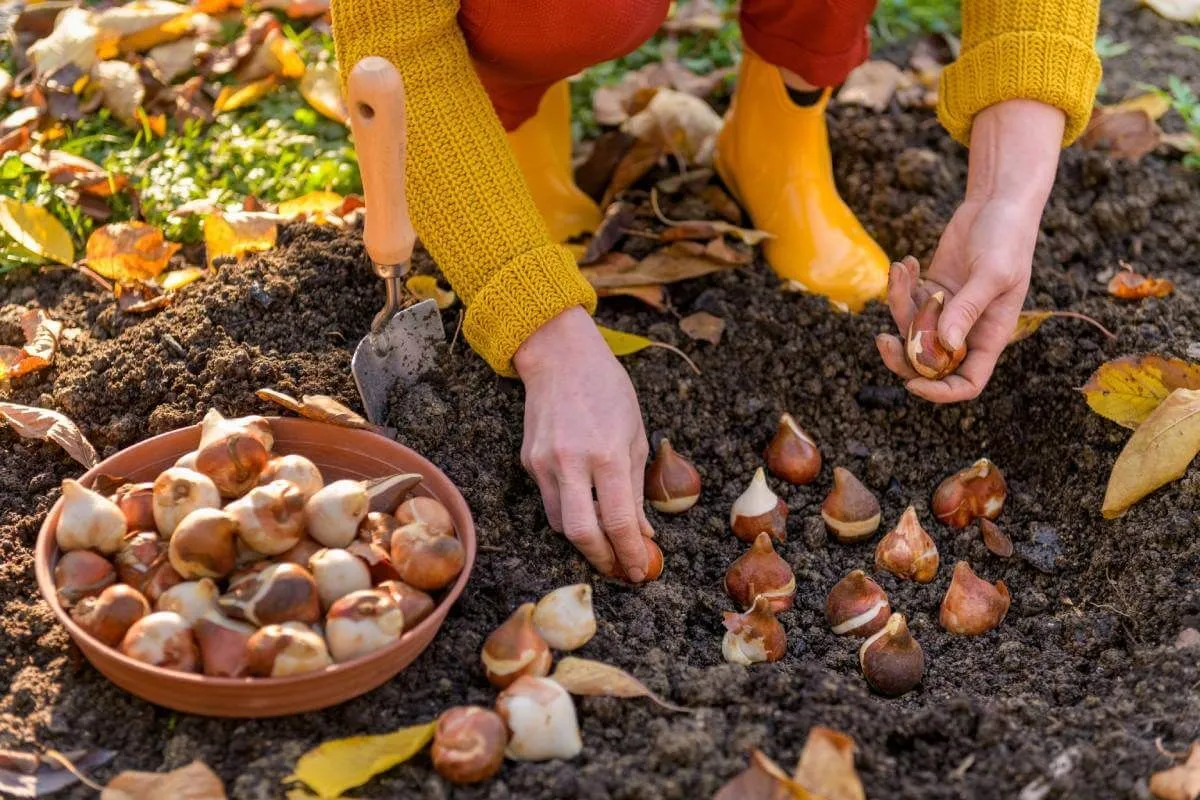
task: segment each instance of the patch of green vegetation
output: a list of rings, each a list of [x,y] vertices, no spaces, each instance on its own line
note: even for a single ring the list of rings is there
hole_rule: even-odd
[[[1188,35],[1178,35],[1174,40],[1176,44],[1200,50],[1200,36]]]
[[[1200,139],[1200,98],[1192,88],[1177,76],[1173,75],[1168,78],[1167,90],[1156,89],[1156,92],[1169,101],[1174,111],[1180,115],[1192,136]],[[1191,152],[1185,156],[1183,162],[1185,166],[1194,169],[1200,169],[1200,152]]]
[[[1110,36],[1105,33],[1097,37],[1095,44],[1095,49],[1097,54],[1102,60],[1115,57],[1126,54],[1132,49],[1132,45],[1128,42],[1117,42]]]
[[[893,43],[914,36],[926,34],[957,34],[961,28],[960,0],[880,0],[871,23],[871,29],[874,36],[885,43]]]

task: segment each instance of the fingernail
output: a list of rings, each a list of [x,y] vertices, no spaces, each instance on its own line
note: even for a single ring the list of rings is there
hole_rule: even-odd
[[[950,326],[947,330],[944,343],[951,349],[957,349],[962,345],[964,337],[964,332],[959,326]]]
[[[642,569],[634,568],[627,573],[631,581],[635,583],[638,583],[644,580],[646,574]]]

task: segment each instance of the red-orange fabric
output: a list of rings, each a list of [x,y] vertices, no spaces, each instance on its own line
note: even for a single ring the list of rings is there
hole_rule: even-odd
[[[664,21],[671,0],[462,0],[458,19],[478,73],[506,130],[512,130],[536,113],[540,99],[549,86],[592,65],[630,53],[648,39]],[[768,62],[792,71],[816,86],[838,85],[852,69],[866,59],[869,49],[866,26],[875,6],[875,0],[743,0],[739,17],[746,44]]]

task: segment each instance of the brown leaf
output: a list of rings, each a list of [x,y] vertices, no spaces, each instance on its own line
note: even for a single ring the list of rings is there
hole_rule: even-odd
[[[1113,296],[1120,299],[1142,299],[1150,297],[1163,298],[1171,294],[1174,290],[1174,283],[1168,279],[1156,278],[1136,273],[1125,264],[1125,267],[1114,274],[1107,286],[1109,293]]]
[[[1076,319],[1087,322],[1094,326],[1110,339],[1116,339],[1115,335],[1096,320],[1086,315],[1075,312],[1059,311],[1030,310],[1020,312],[1017,324],[1009,338],[1009,344],[1021,341],[1033,335],[1041,326],[1044,322],[1051,318],[1058,317]]]
[[[748,265],[753,259],[753,252],[733,247],[722,237],[717,237],[708,242],[705,246],[705,253],[711,258],[720,262],[736,266]]]
[[[810,731],[794,775],[794,780],[810,793],[822,800],[865,800],[865,793],[854,766],[855,742],[850,736],[822,726],[815,726]]]
[[[717,88],[726,83],[736,73],[736,69],[732,67],[719,68],[704,74],[696,74],[677,61],[670,61],[665,64],[671,79],[671,86],[680,91],[702,99],[706,99],[715,92]]]
[[[736,266],[713,258],[705,252],[705,247],[695,242],[679,241],[653,252],[639,263],[625,254],[609,254],[596,265],[581,268],[582,273],[595,288],[611,288],[671,283],[694,278],[732,268]]]
[[[29,47],[26,54],[35,66],[37,76],[49,76],[68,65],[72,65],[85,73],[90,70],[101,47],[111,51],[116,39],[110,34],[103,34],[95,23],[93,13],[86,8],[70,7],[57,14],[52,32]]]
[[[181,245],[165,241],[162,230],[145,222],[131,221],[110,224],[94,230],[87,242],[85,259],[88,266],[97,273],[119,283],[130,283],[152,278],[163,272],[172,256],[180,249]]]
[[[616,197],[635,184],[661,160],[665,151],[658,143],[636,140],[618,163],[612,175],[611,180],[602,198],[601,205],[605,207],[611,204]]]
[[[668,311],[665,288],[661,285],[646,285],[644,286],[633,286],[596,289],[597,296],[601,298],[607,297],[624,296],[632,297],[661,312]]]
[[[167,773],[157,773],[126,771],[113,778],[100,795],[100,800],[161,800],[166,797],[175,800],[223,800],[227,797],[221,780],[210,768],[198,759],[186,766]]]
[[[114,117],[132,129],[140,129],[141,126],[136,112],[142,105],[145,99],[145,88],[141,80],[136,67],[124,61],[111,60],[97,63],[92,70],[92,77],[103,99],[104,106],[111,112]]]
[[[0,346],[0,382],[25,375],[49,366],[53,362],[63,330],[62,323],[51,319],[40,309],[32,309],[25,312],[19,321],[26,341],[22,347]]]
[[[210,76],[220,76],[233,72],[254,56],[257,51],[263,44],[270,32],[280,30],[281,24],[269,11],[257,15],[234,41],[212,52],[202,70]]]
[[[194,69],[201,52],[199,45],[199,39],[195,37],[187,37],[151,49],[147,54],[147,59],[153,64],[162,80],[168,84],[172,82],[178,77]]]
[[[624,231],[630,227],[634,218],[634,207],[627,203],[618,202],[612,204],[606,209],[604,219],[589,242],[583,258],[578,262],[585,265],[593,263],[603,256],[611,252],[624,235]]]
[[[1193,742],[1184,763],[1156,773],[1149,778],[1149,791],[1160,800],[1197,800],[1200,796],[1200,742]]]
[[[669,710],[690,713],[689,709],[671,703],[658,696],[633,676],[617,667],[601,662],[571,656],[567,656],[559,661],[554,673],[550,677],[570,693],[583,696],[602,696],[626,698],[646,697],[658,705]]]
[[[619,164],[632,147],[636,139],[618,129],[604,133],[592,143],[590,151],[584,160],[574,171],[574,179],[577,186],[589,196],[598,200],[603,197]]]
[[[882,60],[872,60],[864,63],[850,73],[837,96],[839,102],[847,104],[862,106],[878,112],[885,110],[898,89],[909,85],[910,80],[900,68],[890,62]]]
[[[995,523],[985,517],[980,517],[979,522],[981,536],[986,548],[991,552],[1001,558],[1008,558],[1013,554],[1014,550],[1011,538]]]
[[[122,311],[128,313],[147,313],[163,309],[172,304],[173,298],[171,294],[165,292],[155,284],[144,281],[139,281],[132,283],[117,283],[114,287],[114,293],[118,301],[118,308]]]
[[[1182,476],[1200,448],[1200,390],[1176,389],[1139,425],[1114,464],[1107,487],[1102,509],[1103,516],[1108,519],[1121,516],[1135,503],[1158,488]]]
[[[1162,136],[1162,130],[1145,108],[1137,107],[1124,110],[1110,109],[1099,106],[1094,109],[1088,126],[1080,139],[1080,145],[1086,149],[1106,149],[1116,158],[1123,158],[1136,163],[1159,144]]]
[[[713,800],[822,800],[812,796],[784,772],[779,766],[763,753],[756,749],[751,753],[750,766],[719,790]]]
[[[680,320],[679,325],[681,330],[692,339],[706,341],[714,345],[719,345],[725,326],[724,320],[707,312],[701,311],[687,316]]]
[[[732,224],[737,225],[742,221],[742,210],[734,199],[717,185],[710,185],[703,188],[700,192],[701,198],[720,216]]]
[[[261,399],[278,405],[308,419],[353,429],[359,429],[382,433],[385,429],[374,425],[358,414],[334,398],[323,395],[305,395],[299,400],[276,390],[264,388],[256,391],[256,395]]]
[[[128,186],[128,177],[121,175],[114,175],[90,160],[61,150],[44,151],[23,153],[21,157],[22,162],[33,169],[43,171],[51,182],[57,185],[63,185],[97,197],[108,197]]]
[[[625,122],[622,129],[644,142],[654,145],[666,152],[671,152],[686,162],[703,166],[711,164],[717,135],[722,127],[723,120],[708,103],[697,97],[672,89],[659,89],[644,108]]]
[[[724,24],[724,16],[720,7],[711,0],[689,0],[685,3],[675,3],[674,12],[671,16],[663,25],[664,30],[676,33],[712,33],[719,32]]]
[[[1149,354],[1122,357],[1102,364],[1081,389],[1094,412],[1125,427],[1136,429],[1174,389],[1200,389],[1200,366],[1180,359]]]
[[[55,411],[0,401],[0,422],[4,422],[18,434],[24,437],[51,441],[59,445],[74,459],[89,469],[97,463],[97,455],[93,447],[69,418]]]

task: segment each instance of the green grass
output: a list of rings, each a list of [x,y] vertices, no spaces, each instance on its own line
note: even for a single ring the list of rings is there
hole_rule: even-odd
[[[1200,99],[1192,88],[1181,80],[1178,76],[1173,75],[1168,78],[1167,90],[1155,89],[1155,91],[1169,101],[1174,111],[1180,115],[1191,134],[1196,137],[1200,138]],[[1193,169],[1200,169],[1200,152],[1193,152],[1186,155],[1183,160],[1184,165]]]

